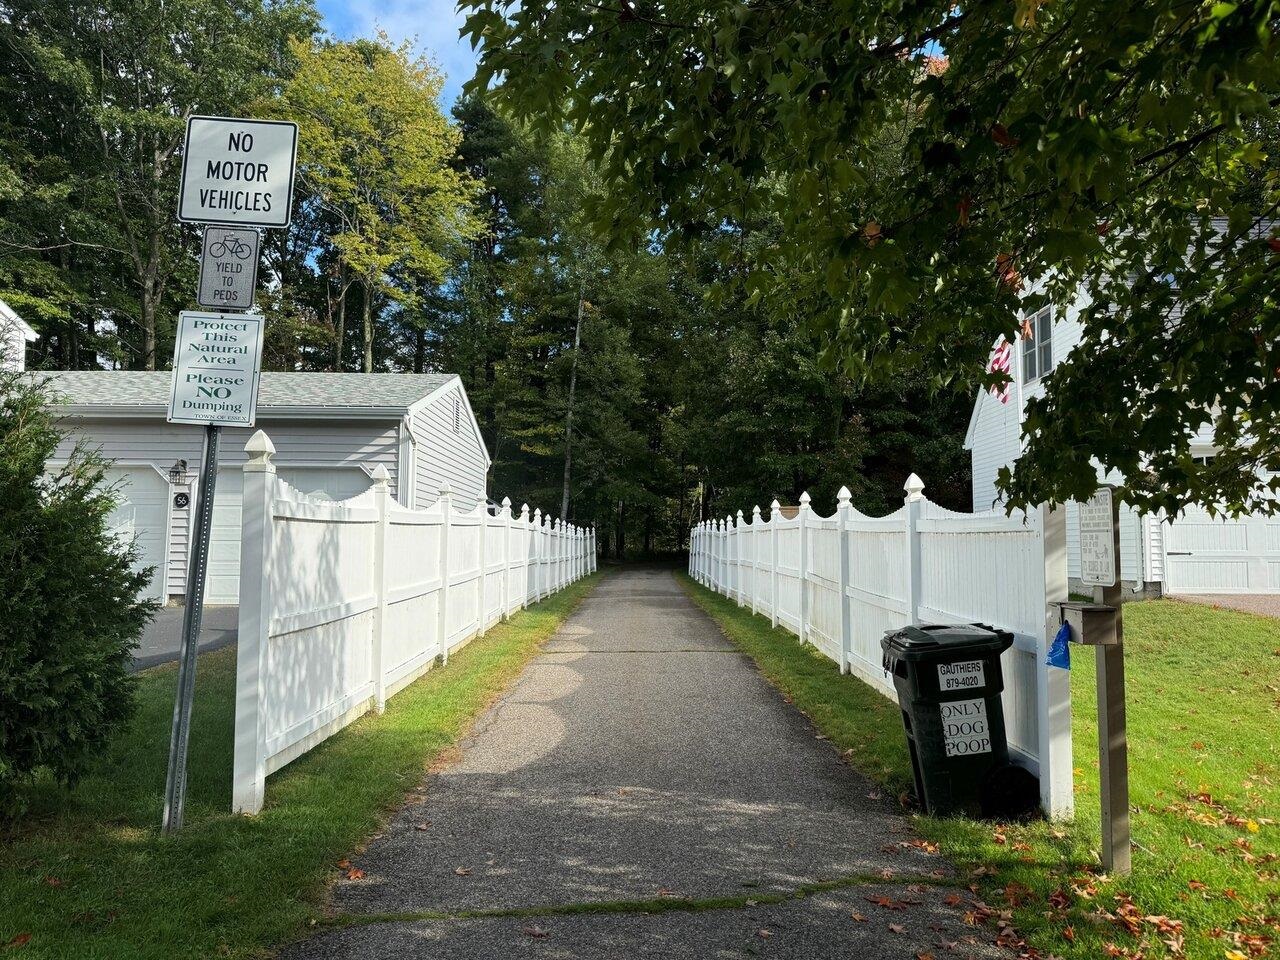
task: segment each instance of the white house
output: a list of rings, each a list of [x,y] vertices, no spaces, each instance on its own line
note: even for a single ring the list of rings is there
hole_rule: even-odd
[[[25,369],[25,358],[26,344],[39,338],[37,333],[4,301],[0,299],[0,370],[21,371]]]
[[[1173,524],[1153,515],[1139,516],[1131,507],[1121,506],[1121,576],[1127,586],[1143,594],[1250,593],[1280,592],[1280,519],[1255,515],[1235,520],[1213,519],[1201,508],[1191,507]],[[999,468],[1016,460],[1022,451],[1020,436],[1026,401],[1042,393],[1042,381],[1081,339],[1078,303],[1062,312],[1048,306],[1029,318],[1030,334],[1011,345],[1009,360],[1012,381],[1003,395],[984,390],[976,399],[964,443],[971,452],[973,510],[990,510],[998,497],[994,484]],[[1080,589],[1078,533],[1075,504],[1068,503],[1068,573],[1073,589]],[[1211,429],[1207,428],[1193,440],[1192,455],[1211,459],[1217,452]]]
[[[392,493],[404,506],[423,507],[433,503],[442,484],[449,483],[459,509],[469,509],[485,498],[489,456],[460,379],[450,374],[262,373],[256,427],[266,431],[275,446],[279,476],[298,489],[337,500],[356,495],[368,487],[372,470],[381,463],[390,471]],[[171,373],[132,371],[72,371],[48,374],[68,436],[58,454],[64,461],[74,443],[82,440],[113,461],[109,476],[122,487],[123,498],[112,519],[119,536],[137,538],[140,566],[155,566],[154,596],[163,601],[181,598],[185,593],[188,552],[194,517],[190,508],[200,471],[203,428],[166,423]],[[235,603],[238,597],[241,482],[245,443],[253,430],[226,428],[221,432],[206,602]]]

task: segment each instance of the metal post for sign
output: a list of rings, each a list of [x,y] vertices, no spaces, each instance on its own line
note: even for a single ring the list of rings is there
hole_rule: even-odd
[[[195,540],[189,561],[177,689],[171,735],[162,830],[166,835],[182,827],[186,789],[188,744],[197,665],[198,641],[200,631],[216,479],[220,426],[206,425],[200,479],[197,489]]]
[[[1131,871],[1131,849],[1123,640],[1122,589],[1119,502],[1112,497],[1112,525],[1116,574],[1113,585],[1102,587],[1101,603],[1115,610],[1113,636],[1095,646],[1101,810],[1101,858],[1104,869],[1112,875],[1125,875]]]

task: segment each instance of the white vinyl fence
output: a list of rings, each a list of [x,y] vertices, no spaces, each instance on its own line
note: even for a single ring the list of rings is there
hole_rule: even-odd
[[[410,511],[391,499],[385,466],[374,468],[372,489],[340,503],[301,493],[277,477],[271,459],[275,448],[260,430],[245,445],[249,458],[244,469],[232,809],[250,813],[262,809],[265,778],[370,710],[382,711],[386,700],[443,658],[530,602],[539,601],[596,569],[595,532],[529,512],[527,505],[513,518],[508,499],[496,517],[482,503],[466,514],[453,511],[448,488],[430,509]]]
[[[812,512],[808,493],[802,495],[797,516],[783,519],[776,499],[766,520],[756,506],[749,521],[742,514],[700,524],[691,531],[689,575],[798,636],[886,696],[897,700],[891,677],[882,667],[881,637],[887,632],[913,622],[952,623],[980,622],[1013,632],[1014,645],[1002,658],[1005,685],[1003,700],[1008,740],[1014,759],[1040,776],[1042,806],[1051,817],[1068,817],[1072,810],[1071,728],[1068,671],[1045,666],[1047,648],[1059,626],[1054,601],[1067,600],[1065,511],[1043,508],[1027,513],[955,513],[924,498],[924,483],[913,474],[906,483],[904,507],[884,517],[869,517],[852,508],[848,488],[841,488],[835,515],[823,519]]]

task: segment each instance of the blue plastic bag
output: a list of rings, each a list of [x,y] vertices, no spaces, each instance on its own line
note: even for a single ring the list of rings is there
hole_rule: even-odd
[[[1046,659],[1046,665],[1070,670],[1070,626],[1064,622],[1060,627],[1050,647]]]

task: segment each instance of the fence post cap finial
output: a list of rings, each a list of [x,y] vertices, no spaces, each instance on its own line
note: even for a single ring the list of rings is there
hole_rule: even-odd
[[[509,497],[504,496],[503,500],[501,502],[501,506],[505,509],[510,509],[512,503]]]
[[[807,491],[801,493],[799,499],[799,503],[802,509],[808,509],[811,501],[811,498]]]
[[[258,429],[249,439],[245,445],[244,450],[249,455],[249,459],[245,465],[244,470],[261,472],[270,471],[274,472],[275,467],[269,460],[276,452],[274,445],[264,430]]]
[[[375,484],[382,485],[389,483],[390,477],[389,472],[384,464],[379,463],[373,470],[370,475]]]
[[[851,492],[847,486],[842,486],[837,494],[837,500],[839,505],[847,505],[851,500]]]
[[[781,505],[778,499],[774,498],[770,505],[771,512],[775,514],[781,509]]]
[[[542,509],[539,507],[534,510],[534,516],[537,518],[541,518],[542,514]]]
[[[527,503],[522,503],[521,512],[522,516],[527,516],[529,513],[529,507]]]
[[[740,521],[744,518],[744,514],[743,510],[739,509],[736,515],[738,520]]]
[[[924,483],[920,477],[913,472],[907,479],[903,489],[907,495],[906,499],[910,501],[918,500],[923,498]]]
[[[452,497],[453,491],[451,486],[446,482],[439,487],[439,497],[443,499]]]
[[[758,504],[753,507],[752,513],[754,518],[759,518],[761,515],[761,508]]]

